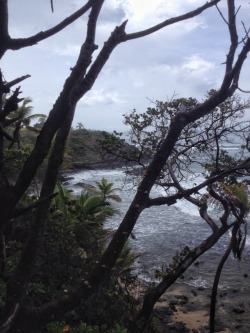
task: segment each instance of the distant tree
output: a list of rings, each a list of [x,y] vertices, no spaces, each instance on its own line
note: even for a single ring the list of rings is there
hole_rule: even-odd
[[[81,130],[85,128],[83,124],[80,122],[78,122],[76,128],[77,130]]]
[[[54,300],[45,300],[43,305],[30,308],[26,302],[27,289],[35,270],[36,259],[43,240],[43,233],[47,224],[49,210],[62,161],[67,139],[72,123],[77,103],[92,87],[113,51],[119,44],[152,34],[168,26],[191,18],[220,3],[220,0],[210,1],[190,12],[164,21],[146,30],[128,34],[125,30],[127,21],[116,27],[94,59],[92,54],[97,50],[96,39],[98,19],[105,1],[101,0],[90,0],[82,7],[53,28],[45,30],[26,38],[12,38],[9,32],[8,19],[8,0],[2,0],[0,4],[0,58],[9,50],[14,51],[34,45],[57,33],[89,11],[86,33],[86,38],[81,47],[78,59],[73,67],[38,136],[35,145],[15,181],[4,173],[4,143],[9,136],[5,129],[6,119],[11,112],[17,110],[20,99],[20,87],[10,93],[11,88],[29,77],[29,74],[6,83],[1,71],[0,78],[0,192],[1,257],[4,261],[7,246],[5,237],[6,231],[16,216],[18,206],[44,160],[48,158],[47,167],[37,202],[18,210],[19,214],[32,210],[29,234],[26,239],[26,244],[22,249],[11,275],[7,276],[2,271],[2,282],[6,291],[0,332],[33,332],[39,327],[87,301],[98,287],[112,275],[112,271],[141,213],[144,209],[153,205],[171,205],[183,197],[195,203],[199,208],[201,215],[211,227],[212,235],[196,248],[185,252],[179,259],[175,270],[168,275],[146,296],[141,310],[129,329],[130,332],[143,332],[156,301],[169,286],[190,266],[193,261],[214,244],[228,230],[236,224],[227,224],[230,206],[213,188],[213,183],[230,171],[221,171],[201,184],[185,190],[176,178],[171,164],[175,146],[183,132],[193,124],[205,117],[234,94],[238,87],[242,69],[250,49],[248,29],[243,22],[243,35],[238,39],[239,31],[237,17],[239,10],[237,0],[227,1],[227,17],[219,10],[227,25],[230,42],[225,63],[225,74],[217,91],[202,102],[186,110],[180,109],[173,117],[165,135],[146,169],[130,206],[114,236],[98,261],[94,260],[92,267],[87,272],[83,272],[83,281],[67,292],[67,296],[62,292],[62,296]],[[207,200],[196,200],[191,195],[206,185],[210,186],[210,194],[219,200],[224,208],[224,213],[221,218],[221,225],[217,225],[207,214]],[[155,198],[150,197],[151,189],[158,180],[162,172],[167,167],[177,192],[171,196]],[[249,161],[245,161],[230,170],[237,171],[249,166]],[[2,94],[11,93],[6,104],[2,104]]]
[[[44,124],[46,119],[44,117],[40,117],[37,122],[33,125],[33,127],[39,130],[43,127]]]
[[[211,172],[213,167],[215,172],[219,172],[222,166],[225,167],[226,160],[229,168],[234,166],[238,163],[230,157],[224,147],[231,144],[242,143],[241,158],[246,150],[245,142],[249,132],[250,122],[246,120],[245,116],[250,107],[250,100],[242,101],[239,95],[236,94],[219,105],[208,114],[185,127],[177,140],[171,156],[170,162],[174,170],[179,174],[189,170],[190,165],[195,162],[206,167]],[[114,155],[125,160],[132,160],[146,169],[155,152],[159,150],[164,139],[171,125],[178,113],[183,112],[185,113],[201,104],[195,98],[174,98],[169,101],[165,102],[158,101],[154,102],[154,107],[149,107],[146,112],[140,113],[134,110],[129,114],[124,115],[124,122],[128,127],[128,140],[137,149],[131,150],[129,156],[124,145],[123,133],[119,133],[115,131],[111,134],[107,133],[102,143],[103,149]],[[171,188],[171,177],[168,172],[167,167],[162,170],[160,178],[157,181],[160,185],[162,181],[166,189],[169,182]],[[211,90],[207,96],[212,96],[216,94],[216,90]]]

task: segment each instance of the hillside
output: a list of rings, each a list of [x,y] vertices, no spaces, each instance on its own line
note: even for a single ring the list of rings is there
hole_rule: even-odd
[[[117,167],[121,166],[125,164],[125,160],[121,158],[114,155],[113,154],[116,145],[116,150],[120,152],[120,155],[132,156],[136,151],[134,147],[133,147],[123,140],[120,140],[117,146],[117,142],[113,141],[109,142],[109,149],[113,153],[108,153],[102,149],[101,141],[108,138],[106,136],[108,133],[104,131],[90,130],[85,129],[82,125],[75,129],[71,129],[65,153],[64,160],[63,169],[77,169],[88,168],[92,169],[96,168]]]

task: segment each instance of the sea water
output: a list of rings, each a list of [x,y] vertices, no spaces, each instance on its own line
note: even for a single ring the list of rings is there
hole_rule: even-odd
[[[152,207],[144,210],[138,220],[133,232],[134,237],[129,240],[131,247],[136,254],[140,254],[135,263],[133,268],[135,273],[148,282],[155,279],[155,270],[165,270],[171,262],[173,257],[178,253],[186,246],[192,249],[208,237],[211,233],[211,229],[207,224],[199,215],[198,208],[186,200],[182,199],[172,206],[162,206]],[[99,181],[104,177],[113,184],[122,199],[122,203],[113,203],[119,210],[119,214],[112,217],[106,222],[105,227],[115,230],[119,225],[134,196],[136,189],[133,176],[125,174],[125,169],[98,170],[86,170],[74,173],[68,185],[78,195],[83,189],[82,184],[95,185],[95,181]],[[198,259],[196,265],[192,265],[185,273],[181,283],[186,283],[190,285],[206,287],[211,287],[216,268],[230,241],[230,232],[228,232],[208,251]],[[250,269],[250,239],[248,235],[246,245],[241,261],[235,260],[231,254],[224,267],[220,283],[222,287],[239,289],[249,287]],[[198,184],[203,178],[202,174],[198,168],[195,173],[189,176],[185,185],[186,188],[192,187],[194,183]],[[166,195],[160,186],[155,186],[152,190],[151,196],[161,196]],[[209,212],[218,221],[220,213],[216,207],[211,207]]]

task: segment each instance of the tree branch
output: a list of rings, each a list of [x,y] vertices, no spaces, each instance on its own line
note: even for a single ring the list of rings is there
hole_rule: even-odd
[[[179,22],[192,18],[200,14],[205,10],[215,5],[221,1],[222,0],[214,0],[209,2],[198,8],[183,15],[168,19],[159,24],[156,25],[148,29],[139,32],[128,34],[126,36],[126,41],[143,37],[153,33],[165,27],[173,24]]]
[[[23,76],[22,76],[18,78],[6,83],[2,86],[4,86],[4,92],[8,93],[9,92],[11,87],[21,82],[26,79],[31,77],[32,76],[28,74]]]
[[[5,128],[5,124],[3,122],[10,113],[17,110],[18,108],[18,103],[22,101],[23,99],[24,98],[19,98],[19,94],[21,93],[20,88],[21,87],[16,88],[12,95],[8,98],[5,105],[4,106],[3,110],[0,110],[0,120]]]
[[[8,0],[1,0],[0,3],[0,44],[4,43],[9,39],[8,24]]]
[[[198,191],[207,186],[227,176],[233,172],[240,170],[243,170],[249,168],[250,161],[249,157],[239,165],[233,168],[224,171],[215,176],[211,177],[198,185],[188,189],[183,189],[182,187],[182,191],[176,193],[165,197],[150,198],[148,199],[146,204],[146,208],[153,206],[168,205],[172,205],[177,202],[178,199],[186,198],[192,194],[198,193]]]
[[[53,0],[50,0],[51,6],[51,11],[54,12],[54,9]]]
[[[125,36],[126,36],[125,32],[125,28],[127,21],[124,21],[120,26],[116,27],[107,41],[105,42],[103,47],[93,64],[91,66],[84,78],[76,85],[72,94],[72,99],[73,103],[77,102],[83,97],[85,93],[91,89],[96,79],[109,58],[110,55],[117,45],[124,41]]]
[[[231,252],[237,240],[236,236],[242,221],[240,219],[238,222],[236,221],[232,231],[232,235],[230,241],[230,242],[227,248],[218,265],[215,275],[212,290],[212,292],[210,304],[210,314],[209,331],[210,333],[214,333],[215,331],[215,316],[216,300],[219,281],[223,267]]]
[[[219,229],[211,235],[194,249],[189,252],[185,257],[178,262],[176,267],[164,276],[161,282],[154,288],[148,292],[144,299],[142,308],[138,315],[138,319],[143,318],[146,323],[149,318],[156,302],[167,290],[191,265],[198,258],[205,252],[213,246],[221,237],[221,236],[225,234],[230,227],[224,228],[224,227]]]
[[[62,30],[80,17],[88,11],[91,7],[96,5],[97,0],[89,0],[86,4],[77,11],[52,28],[48,30],[39,32],[39,33],[30,37],[26,38],[9,39],[7,44],[6,45],[4,52],[0,53],[0,57],[9,49],[13,50],[17,50],[26,47],[34,45],[41,41],[50,37],[54,35]]]
[[[41,244],[41,234],[46,223],[49,206],[52,198],[60,167],[63,161],[63,157],[66,143],[73,119],[76,105],[71,102],[70,106],[68,106],[64,121],[57,131],[53,146],[49,158],[39,200],[40,204],[37,208],[30,234],[25,247],[22,253],[16,269],[12,274],[10,279],[8,280],[7,287],[6,308],[9,313],[13,309],[14,303],[21,300],[26,290],[26,287],[32,275],[37,253]],[[89,25],[90,29],[87,32],[86,44],[84,45],[88,48],[94,44],[96,24],[97,18],[104,0],[100,0],[98,6],[92,9],[89,19]],[[76,67],[82,64],[82,60],[79,60]],[[94,50],[94,46],[90,49]],[[79,59],[82,55],[82,52],[79,57]]]
[[[5,130],[1,123],[0,124],[0,134],[8,140],[11,141],[13,140],[13,137],[6,131]]]

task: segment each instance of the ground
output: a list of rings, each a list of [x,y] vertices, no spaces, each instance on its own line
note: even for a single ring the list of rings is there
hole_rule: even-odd
[[[155,309],[155,314],[157,318],[159,318],[162,324],[162,333],[202,333],[209,332],[209,326],[208,328],[209,317],[211,289],[199,288],[182,284],[176,284],[169,289],[169,290],[157,303]],[[216,332],[225,333],[250,333],[250,323],[249,312],[250,306],[249,295],[244,292],[244,290],[236,290],[226,289],[224,290],[219,290],[217,303],[216,324]]]

